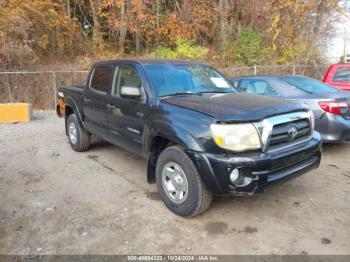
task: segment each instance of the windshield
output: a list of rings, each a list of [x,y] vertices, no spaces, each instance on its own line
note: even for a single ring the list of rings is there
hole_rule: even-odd
[[[145,65],[145,69],[158,96],[162,97],[163,96],[186,94],[215,93],[230,93],[235,92],[234,88],[225,79],[221,74],[209,66],[199,65],[185,65],[164,64],[160,65]]]
[[[292,77],[281,77],[280,79],[288,83],[293,86],[306,92],[314,94],[318,94],[330,92],[335,92],[339,91],[337,89],[323,83],[319,81],[306,77],[297,77],[290,76]]]

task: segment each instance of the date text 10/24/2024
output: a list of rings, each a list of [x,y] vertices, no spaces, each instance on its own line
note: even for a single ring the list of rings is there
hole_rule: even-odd
[[[200,255],[195,256],[189,255],[190,256],[172,255],[168,255],[164,256],[160,255],[153,256],[149,255],[144,255],[142,256],[128,256],[127,259],[129,261],[216,261],[220,259],[216,256]]]

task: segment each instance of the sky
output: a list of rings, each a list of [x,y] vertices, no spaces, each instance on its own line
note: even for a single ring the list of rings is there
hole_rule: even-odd
[[[338,22],[335,28],[334,34],[332,36],[328,41],[327,39],[326,48],[326,56],[331,63],[338,63],[340,59],[340,58],[344,53],[344,43],[347,47],[346,46],[347,53],[349,53],[350,55],[350,0],[342,0],[342,4],[346,9],[346,15],[342,17],[342,21]]]

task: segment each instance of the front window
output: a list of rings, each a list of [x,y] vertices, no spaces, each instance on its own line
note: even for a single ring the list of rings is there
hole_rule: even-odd
[[[112,92],[111,92],[113,96],[117,96],[120,95],[120,91],[122,87],[136,87],[140,89],[142,89],[142,83],[140,78],[137,72],[134,68],[127,66],[119,66],[117,70],[117,72],[112,88]]]
[[[303,91],[313,94],[318,94],[334,92],[338,92],[338,89],[334,88],[319,81],[306,77],[281,77],[280,79],[297,88]]]
[[[219,72],[208,66],[200,65],[179,65],[166,64],[162,65],[146,65],[145,69],[158,96],[165,96],[183,94],[215,93],[230,93],[235,92],[233,87],[229,83]]]

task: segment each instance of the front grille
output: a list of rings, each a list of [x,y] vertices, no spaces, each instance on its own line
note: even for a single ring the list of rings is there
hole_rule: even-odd
[[[310,121],[307,119],[300,119],[294,121],[278,124],[273,126],[272,132],[270,137],[268,146],[269,150],[271,150],[287,146],[304,140],[310,137],[311,133],[312,133],[312,129],[310,125]]]

